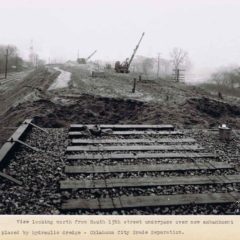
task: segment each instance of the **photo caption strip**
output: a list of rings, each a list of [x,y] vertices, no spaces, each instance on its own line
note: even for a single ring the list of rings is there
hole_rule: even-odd
[[[175,240],[185,240],[194,238],[195,240],[206,239],[217,240],[234,239],[238,239],[240,232],[239,224],[240,222],[240,217],[236,216],[154,216],[152,215],[146,216],[75,216],[23,216],[0,216],[0,240],[39,240],[44,238],[44,240],[66,240],[64,239],[72,240],[76,239],[81,240],[104,239],[108,240],[131,239],[143,240],[147,239],[156,240],[154,239]]]

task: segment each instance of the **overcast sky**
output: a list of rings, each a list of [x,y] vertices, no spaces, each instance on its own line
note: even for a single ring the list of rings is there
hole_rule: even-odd
[[[60,58],[76,60],[78,48],[80,57],[87,57],[93,50],[98,49],[94,59],[123,60],[131,54],[142,33],[147,32],[137,54],[155,57],[159,51],[163,58],[168,58],[172,47],[181,47],[187,51],[196,71],[203,71],[219,67],[240,63],[240,0],[121,0],[5,0],[0,0],[0,44],[15,44],[20,50],[23,56],[28,57],[30,44],[32,39],[34,47],[41,57],[47,59]]]

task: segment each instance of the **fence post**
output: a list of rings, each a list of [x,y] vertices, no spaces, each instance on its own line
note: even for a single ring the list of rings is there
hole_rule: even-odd
[[[133,86],[132,93],[135,93],[136,85],[136,78],[134,78]]]

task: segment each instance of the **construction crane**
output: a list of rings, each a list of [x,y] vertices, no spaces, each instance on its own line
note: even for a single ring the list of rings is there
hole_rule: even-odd
[[[87,58],[78,58],[77,61],[79,64],[86,64],[89,59],[98,51],[96,49],[94,52],[90,54]]]
[[[119,62],[121,61],[117,61],[115,64],[115,71],[118,73],[129,73],[129,68],[137,51],[145,33],[143,32],[141,37],[133,52],[133,53],[130,58],[130,61],[128,58],[122,63]]]

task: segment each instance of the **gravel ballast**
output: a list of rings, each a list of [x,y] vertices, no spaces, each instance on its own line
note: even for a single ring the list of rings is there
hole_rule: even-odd
[[[62,201],[74,198],[92,199],[101,197],[105,198],[109,197],[130,196],[154,196],[172,194],[211,193],[215,193],[236,191],[240,191],[240,184],[219,184],[203,185],[167,186],[126,188],[98,189],[80,190],[60,191],[59,184],[60,180],[73,179],[84,179],[88,180],[95,179],[151,177],[159,176],[163,177],[180,176],[217,176],[234,174],[238,174],[238,170],[229,169],[219,170],[204,170],[161,172],[112,173],[92,174],[64,174],[64,166],[71,165],[75,164],[84,166],[92,164],[101,166],[105,165],[146,164],[177,164],[210,161],[210,159],[193,159],[189,158],[185,159],[127,159],[119,161],[109,160],[93,160],[67,161],[65,151],[70,142],[68,138],[68,129],[64,128],[47,128],[48,134],[38,129],[33,128],[24,141],[31,146],[42,150],[37,152],[30,149],[25,146],[20,146],[11,160],[9,166],[3,171],[18,180],[23,182],[23,186],[18,186],[4,179],[1,179],[0,190],[1,197],[0,202],[0,214],[227,214],[239,214],[239,206],[237,203],[231,204],[218,204],[192,205],[169,207],[148,207],[142,208],[105,211],[101,210],[89,210],[61,211],[61,205]],[[197,130],[184,130],[185,137],[191,137],[197,140],[197,144],[205,148],[204,152],[215,153],[220,157],[215,161],[233,164],[237,169],[239,166],[239,148],[236,143],[238,141],[234,135],[230,143],[224,143],[219,140],[217,131]],[[104,139],[112,138],[112,136],[106,136]],[[150,139],[158,138],[151,136]]]

